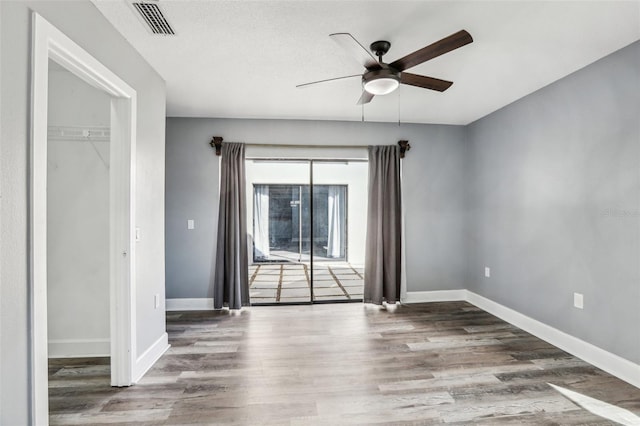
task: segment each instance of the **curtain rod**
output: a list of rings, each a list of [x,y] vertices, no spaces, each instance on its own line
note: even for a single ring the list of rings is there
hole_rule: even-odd
[[[245,144],[246,146],[261,147],[278,147],[301,148],[366,148],[366,145],[312,145],[290,144]],[[210,146],[215,149],[217,157],[221,155],[221,150],[223,141],[223,137],[214,136],[210,142]],[[399,140],[398,144],[400,147],[400,158],[404,158],[406,151],[409,151],[411,147],[407,140]]]

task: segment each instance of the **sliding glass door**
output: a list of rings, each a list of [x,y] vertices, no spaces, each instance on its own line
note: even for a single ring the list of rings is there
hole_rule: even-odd
[[[300,262],[309,260],[310,211],[309,206],[309,185],[291,184],[253,184],[254,199],[253,204],[254,213],[253,218],[253,258],[255,262]]]
[[[360,301],[363,297],[363,274],[366,222],[367,194],[367,163],[362,161],[324,161],[314,160],[312,171],[313,197],[313,236],[314,246],[313,255],[312,294],[314,302]]]
[[[308,303],[311,299],[311,261],[310,256],[311,238],[310,186],[311,166],[310,161],[299,161],[247,160],[246,164],[248,232],[250,297],[253,304]]]
[[[361,300],[364,256],[364,235],[366,223],[366,162],[255,160],[247,160],[247,179],[250,268],[249,273],[252,304],[308,303],[317,302]]]

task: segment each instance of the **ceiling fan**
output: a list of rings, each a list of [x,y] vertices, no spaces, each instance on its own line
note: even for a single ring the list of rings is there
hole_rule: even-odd
[[[405,72],[405,70],[473,42],[471,35],[464,29],[388,64],[382,61],[382,57],[389,51],[391,44],[387,41],[374,41],[370,46],[371,51],[376,55],[378,60],[349,33],[338,33],[330,34],[331,38],[356,59],[367,70],[362,74],[352,75],[322,80],[299,85],[295,87],[304,87],[315,84],[356,77],[361,77],[364,85],[364,90],[357,104],[365,104],[370,102],[375,95],[384,95],[392,92],[401,84],[405,84],[442,92],[449,88],[454,82]]]

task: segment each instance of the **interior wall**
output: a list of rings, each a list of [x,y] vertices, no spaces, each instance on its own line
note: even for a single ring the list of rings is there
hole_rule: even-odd
[[[166,256],[167,298],[209,298],[213,296],[212,280],[214,268],[216,228],[218,207],[219,160],[209,145],[212,136],[222,136],[225,140],[257,144],[319,144],[368,145],[393,144],[402,139],[410,140],[412,148],[403,161],[404,190],[407,234],[407,287],[409,291],[452,289],[464,288],[464,274],[466,263],[463,241],[463,212],[464,194],[459,189],[465,185],[464,128],[455,126],[377,123],[288,120],[261,120],[182,118],[167,118],[166,171]],[[188,230],[186,224],[189,219],[195,220],[195,230]]]
[[[136,306],[137,356],[141,355],[165,334],[165,307],[154,308],[154,294],[164,298],[164,165],[165,85],[162,79],[113,27],[89,1],[26,1],[14,2],[0,1],[0,84],[0,122],[0,166],[2,173],[0,180],[0,214],[2,218],[0,246],[0,376],[0,424],[29,424],[30,409],[29,304],[29,229],[29,147],[31,10],[37,12],[95,57],[138,92],[136,165],[136,225],[140,227],[142,239],[136,246]]]
[[[50,131],[48,142],[47,199],[47,281],[49,357],[90,356],[109,356],[110,350],[109,228],[109,138],[90,136],[83,138],[62,136],[56,131]],[[49,127],[110,128],[110,96],[90,86],[69,72],[50,63],[48,122]]]
[[[640,154],[640,41],[631,45],[468,126],[470,182],[471,188],[468,209],[470,228],[470,260],[467,283],[471,290],[526,315],[636,363],[640,363]],[[584,294],[584,309],[573,308],[574,292]],[[484,266],[491,267],[491,278],[484,278]]]

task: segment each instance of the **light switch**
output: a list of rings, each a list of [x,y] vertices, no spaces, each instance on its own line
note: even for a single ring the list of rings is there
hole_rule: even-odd
[[[583,298],[584,300],[583,294],[578,293],[574,293],[574,307],[580,309],[584,309],[584,303]]]
[[[191,219],[187,221],[187,229],[191,230],[195,228],[194,220]]]
[[[491,274],[490,267],[485,267],[485,277],[487,277],[487,278],[491,276]]]
[[[139,227],[136,227],[135,230],[135,241],[137,242],[141,240],[141,231]]]
[[[154,297],[154,307],[155,309],[159,308],[160,304],[160,299],[159,294],[155,294]]]

